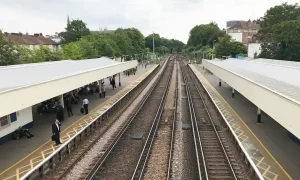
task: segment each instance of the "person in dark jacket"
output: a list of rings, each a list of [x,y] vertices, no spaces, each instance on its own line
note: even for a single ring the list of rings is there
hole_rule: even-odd
[[[59,101],[58,104],[56,108],[56,117],[60,122],[64,121],[64,109]]]
[[[73,116],[72,108],[72,104],[71,97],[72,96],[68,95],[66,101],[66,108],[68,113],[68,117]]]
[[[56,143],[56,145],[62,144],[60,140],[60,128],[61,124],[60,124],[59,120],[56,119],[54,123],[52,125],[52,134],[54,138],[53,139]]]
[[[116,88],[115,82],[115,78],[113,77],[111,81],[111,82],[113,89]]]

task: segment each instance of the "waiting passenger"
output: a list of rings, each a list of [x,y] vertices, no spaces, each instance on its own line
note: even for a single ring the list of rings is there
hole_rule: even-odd
[[[64,109],[59,101],[58,104],[56,107],[56,117],[60,122],[64,121],[64,110],[63,112]]]
[[[105,98],[106,93],[105,90],[105,86],[104,81],[102,81],[101,86],[101,95],[102,93],[101,97]]]
[[[111,85],[112,85],[114,91],[114,88],[116,88],[115,78],[113,77],[111,81]]]
[[[68,95],[66,101],[66,105],[68,116],[68,117],[73,116],[72,108],[71,97],[72,96]]]
[[[86,115],[87,113],[88,115],[88,110],[89,100],[85,97],[83,101],[83,107]]]

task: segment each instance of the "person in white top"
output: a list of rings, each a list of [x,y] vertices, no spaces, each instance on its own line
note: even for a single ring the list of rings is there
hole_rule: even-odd
[[[89,100],[85,97],[83,101],[83,107],[85,111],[85,114],[88,114],[88,110]]]

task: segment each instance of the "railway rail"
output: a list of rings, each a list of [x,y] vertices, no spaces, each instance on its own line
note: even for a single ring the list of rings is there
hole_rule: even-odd
[[[189,104],[190,113],[193,136],[195,147],[197,164],[198,166],[198,173],[199,179],[250,179],[247,175],[243,170],[241,164],[242,162],[237,160],[238,158],[238,154],[234,154],[233,151],[234,146],[232,146],[230,141],[228,141],[224,135],[223,128],[222,124],[218,118],[212,117],[210,113],[209,108],[213,108],[206,105],[205,99],[208,99],[207,95],[203,94],[200,89],[201,85],[196,80],[194,76],[184,63],[185,62],[181,61],[180,65],[182,73],[186,87],[187,96]]]
[[[153,137],[155,134],[156,130],[162,111],[163,106],[165,101],[170,81],[173,68],[173,64],[172,61],[168,61],[165,69],[155,83],[151,90],[147,94],[145,98],[133,114],[128,122],[119,130],[117,136],[109,143],[111,143],[104,152],[103,158],[99,159],[96,164],[84,179],[92,179],[96,178],[101,179],[131,179],[129,178],[142,175],[145,161],[146,163],[145,155],[149,154],[153,141]],[[147,139],[137,140],[133,140],[129,137],[138,130],[148,133]],[[136,159],[138,152],[142,152],[141,158]],[[136,172],[134,168],[138,161],[139,165]],[[117,171],[119,173],[110,173]],[[110,155],[114,153],[114,157]],[[133,171],[135,175],[132,176]]]
[[[166,89],[166,97],[161,107],[161,114],[157,118],[155,126],[152,130],[152,132],[147,140],[147,141],[136,167],[135,172],[132,179],[170,179],[171,175],[171,171],[173,148],[175,129],[176,116],[177,86],[177,73],[176,58],[174,58],[174,68],[171,76],[169,84],[168,89]],[[152,144],[148,147],[147,144]],[[137,173],[138,170],[141,173]]]

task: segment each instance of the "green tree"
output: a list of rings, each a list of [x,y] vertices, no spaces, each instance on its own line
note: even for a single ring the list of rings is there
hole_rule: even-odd
[[[220,31],[219,27],[214,23],[209,23],[211,24],[206,24],[198,25],[191,29],[190,34],[188,41],[188,46],[195,46],[193,47],[200,45],[201,47],[204,46],[208,45],[210,38],[212,35]]]
[[[19,61],[20,59],[17,52],[15,47],[12,42],[8,41],[5,37],[1,30],[0,31],[0,65],[3,66],[8,65],[12,65],[22,63]]]
[[[261,45],[262,51],[260,57],[264,58],[277,59],[293,61],[300,61],[300,55],[299,51],[300,47],[300,38],[299,34],[300,30],[300,20],[294,20],[290,21],[285,21],[281,23],[279,23],[273,26],[268,34],[265,38],[265,42]]]
[[[63,55],[64,59],[69,59],[76,60],[83,59],[84,57],[84,56],[80,47],[77,43],[73,42],[63,46],[62,51],[63,51]]]
[[[136,54],[138,53],[142,53],[140,52],[144,51],[145,47],[145,39],[143,35],[138,29],[134,28],[128,28],[123,30],[127,33],[127,35],[131,40],[132,53]]]
[[[215,51],[216,57],[221,58],[223,56],[227,56],[231,55],[232,50],[233,50],[231,41],[230,36],[226,35],[227,36],[222,37],[219,39],[219,43],[216,44]]]
[[[145,46],[151,50],[152,52],[153,50],[153,34],[148,35],[145,39]],[[155,48],[159,47],[160,45],[161,47],[161,39],[159,34],[156,34],[154,33]]]
[[[299,36],[300,28],[299,24],[300,20],[300,8],[298,4],[294,4],[290,5],[286,3],[271,8],[265,13],[264,17],[260,18],[259,22],[261,26],[261,30],[259,32],[257,36],[262,42],[261,49],[262,47],[262,51],[259,57],[274,59],[289,60],[296,61],[300,61],[299,55],[298,51],[300,46],[300,41]]]
[[[65,44],[73,42],[80,40],[81,37],[85,36],[90,34],[90,30],[87,28],[85,23],[81,20],[74,20],[70,22],[65,29],[65,32],[61,32],[60,35],[60,36],[62,39],[62,44]]]
[[[243,43],[235,41],[231,42],[231,48],[232,46],[231,55],[235,57],[236,55],[247,56],[247,48]]]
[[[98,55],[97,51],[91,42],[89,42],[86,38],[82,38],[77,42],[76,42],[80,48],[82,52],[83,56],[85,59],[89,59],[98,57]]]

